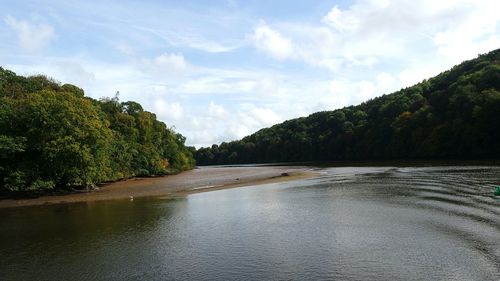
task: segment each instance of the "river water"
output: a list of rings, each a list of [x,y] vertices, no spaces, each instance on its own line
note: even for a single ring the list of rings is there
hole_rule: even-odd
[[[155,198],[5,209],[0,210],[0,280],[490,280],[500,280],[500,198],[493,196],[492,189],[500,183],[500,167],[444,167],[358,167],[318,169],[321,174],[319,178],[201,193],[177,199]]]

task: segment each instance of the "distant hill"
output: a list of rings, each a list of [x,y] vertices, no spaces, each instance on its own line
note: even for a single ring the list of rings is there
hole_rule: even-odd
[[[76,86],[68,84],[61,85],[56,81],[41,75],[28,77],[18,76],[14,72],[0,68],[0,193],[66,189],[77,187],[89,187],[99,182],[116,180],[134,176],[163,175],[173,173],[192,168],[194,164],[192,150],[184,145],[185,138],[157,120],[155,114],[145,111],[137,102],[120,102],[117,97],[95,100],[84,96],[84,91]]]
[[[198,149],[195,154],[198,165],[281,162],[308,161],[367,160],[450,159],[498,159],[500,155],[500,48],[472,60],[464,62],[432,78],[405,89],[367,101],[359,105],[346,107],[338,110],[318,112],[305,117],[293,119],[261,130],[240,140]]]

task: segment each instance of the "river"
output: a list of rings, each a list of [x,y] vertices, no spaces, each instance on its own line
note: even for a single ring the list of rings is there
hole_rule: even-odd
[[[215,191],[190,195],[176,199],[155,198],[0,209],[0,280],[372,280],[500,280],[500,198],[493,196],[492,189],[500,183],[500,166],[441,166],[437,167],[366,167],[316,168],[322,174],[317,178]]]

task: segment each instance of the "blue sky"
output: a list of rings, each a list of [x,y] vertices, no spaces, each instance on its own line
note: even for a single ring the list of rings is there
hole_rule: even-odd
[[[156,113],[158,118],[187,137],[187,143],[198,147],[237,139],[278,122],[323,110],[331,110],[358,103],[408,86],[439,73],[460,62],[500,47],[500,1],[438,1],[368,0],[346,1],[290,1],[286,0],[264,1],[114,1],[75,1],[67,0],[35,1],[3,0],[0,12],[0,65],[23,75],[45,74],[63,83],[73,83],[83,88],[88,96],[96,98],[113,96],[119,90],[121,99],[138,101],[148,110]]]

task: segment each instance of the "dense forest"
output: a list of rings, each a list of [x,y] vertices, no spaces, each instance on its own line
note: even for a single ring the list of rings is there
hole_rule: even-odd
[[[57,82],[44,76],[22,77],[11,71],[0,68],[0,193],[48,190],[58,190],[89,187],[97,183],[136,176],[164,175],[192,168],[194,164],[192,153],[195,149],[184,146],[185,138],[157,120],[154,114],[146,111],[136,102],[120,102],[117,97],[95,100],[84,96],[84,91],[76,86],[68,84],[61,85]]]
[[[447,159],[498,159],[500,155],[500,48],[461,64],[432,78],[411,87],[367,101],[357,106],[351,106],[332,111],[317,112],[309,116],[290,120],[259,131],[240,140],[198,149],[195,154],[198,165],[307,161],[366,160]]]

